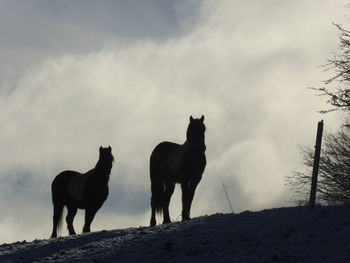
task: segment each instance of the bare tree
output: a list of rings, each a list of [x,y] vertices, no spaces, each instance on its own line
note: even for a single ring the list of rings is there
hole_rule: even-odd
[[[332,107],[332,108],[325,110],[320,111],[321,113],[325,113],[333,111],[345,111],[350,112],[350,31],[346,30],[339,23],[334,25],[339,29],[340,33],[339,38],[340,42],[338,51],[334,53],[332,58],[327,60],[327,63],[324,65],[325,71],[331,71],[335,73],[334,76],[325,81],[325,87],[319,88],[310,88],[317,91],[319,95],[328,97],[327,101]]]
[[[332,107],[319,112],[326,113],[334,111],[344,111],[348,117],[339,131],[335,133],[325,133],[323,140],[318,177],[317,194],[317,199],[319,203],[332,204],[341,204],[350,202],[350,100],[350,31],[346,30],[340,24],[335,24],[339,31],[339,39],[340,43],[338,49],[323,67],[326,72],[332,72],[332,77],[325,81],[325,86],[321,88],[310,88],[316,91],[318,95],[327,97],[327,101]],[[295,200],[303,203],[307,203],[309,197],[314,157],[314,149],[306,146],[299,146],[306,168],[304,172],[294,172],[289,176],[286,177],[286,181],[298,196],[299,200]]]
[[[326,133],[324,137],[324,143],[321,154],[318,179],[317,194],[317,199],[319,203],[330,204],[342,204],[350,202],[350,122],[348,119],[339,132],[335,133]],[[309,195],[310,188],[314,155],[314,149],[306,146],[301,146],[300,148],[306,168],[306,172],[293,172],[292,175],[286,177],[286,181],[295,193],[297,193],[300,199],[295,201],[307,202]]]

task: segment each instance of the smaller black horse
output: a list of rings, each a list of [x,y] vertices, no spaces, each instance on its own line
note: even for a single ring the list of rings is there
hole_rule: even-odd
[[[195,119],[190,115],[190,123],[187,129],[186,142],[181,145],[170,142],[163,142],[157,145],[153,151],[150,158],[150,169],[151,189],[152,193],[151,200],[151,206],[152,210],[150,224],[152,226],[156,225],[156,212],[160,213],[163,212],[163,224],[170,223],[169,209],[169,205],[176,183],[180,183],[182,190],[182,220],[189,220],[191,206],[196,188],[202,177],[206,164],[205,149],[206,151],[204,132],[205,134],[204,115],[199,119]]]
[[[52,196],[52,200],[54,208],[53,223],[53,230],[51,235],[51,239],[57,237],[57,231],[62,220],[63,210],[64,206],[66,206],[68,211],[66,218],[69,234],[72,235],[76,234],[73,225],[73,221],[78,209],[85,209],[85,223],[83,229],[83,233],[90,232],[90,226],[97,211],[101,208],[109,193],[108,183],[114,159],[110,145],[108,148],[99,147],[99,159],[94,169],[91,170],[84,174],[73,171],[64,171],[57,175],[54,179],[51,186]]]

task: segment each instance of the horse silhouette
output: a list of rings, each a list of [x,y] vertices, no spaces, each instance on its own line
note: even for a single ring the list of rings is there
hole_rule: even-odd
[[[101,208],[109,193],[108,183],[114,159],[110,145],[108,148],[99,147],[99,159],[94,169],[91,170],[84,174],[74,171],[64,171],[57,175],[54,179],[51,186],[53,207],[54,207],[53,222],[53,228],[51,238],[57,237],[57,231],[62,221],[63,209],[66,205],[68,212],[66,218],[69,234],[72,235],[76,234],[73,225],[73,221],[78,209],[85,209],[85,223],[83,229],[83,233],[90,232],[90,226],[97,211]]]
[[[182,220],[189,220],[191,206],[195,191],[198,184],[201,180],[206,164],[205,149],[206,151],[204,132],[205,134],[204,115],[199,119],[194,119],[191,115],[189,125],[187,129],[186,142],[181,145],[170,142],[163,142],[157,145],[153,151],[150,158],[150,169],[151,189],[152,193],[151,200],[151,209],[152,207],[150,226],[156,226],[156,213],[163,213],[163,224],[170,223],[169,209],[169,205],[176,183],[181,184],[182,194]]]

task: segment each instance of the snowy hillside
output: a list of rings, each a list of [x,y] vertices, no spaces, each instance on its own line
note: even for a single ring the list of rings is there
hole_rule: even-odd
[[[266,210],[258,212],[245,212],[238,214],[218,214],[210,216],[199,217],[187,222],[180,222],[154,227],[145,227],[106,231],[48,240],[36,240],[32,242],[20,242],[0,245],[0,262],[146,262],[334,262],[341,263],[350,262],[350,207],[318,207],[314,209],[302,207]]]

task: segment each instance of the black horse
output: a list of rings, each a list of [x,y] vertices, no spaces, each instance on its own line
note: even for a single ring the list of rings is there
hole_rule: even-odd
[[[152,211],[150,225],[155,227],[156,223],[156,213],[163,213],[163,224],[171,222],[169,214],[169,205],[176,183],[180,183],[182,190],[182,220],[189,220],[192,201],[194,196],[195,190],[202,177],[206,164],[205,149],[206,151],[204,132],[205,134],[204,115],[199,119],[195,119],[190,115],[190,123],[187,130],[187,138],[185,143],[181,145],[170,142],[163,142],[156,146],[151,155],[150,160],[150,168],[151,190],[152,191],[151,202]]]
[[[114,159],[110,145],[108,148],[99,147],[99,159],[94,169],[91,170],[84,174],[73,171],[64,171],[57,175],[54,179],[51,186],[52,196],[52,200],[54,208],[53,223],[53,229],[51,238],[57,237],[57,231],[62,219],[63,209],[66,205],[68,212],[66,218],[69,234],[74,236],[75,232],[73,225],[73,221],[78,208],[85,209],[85,223],[83,229],[83,233],[90,232],[90,226],[96,213],[101,207],[109,195],[108,183]]]

